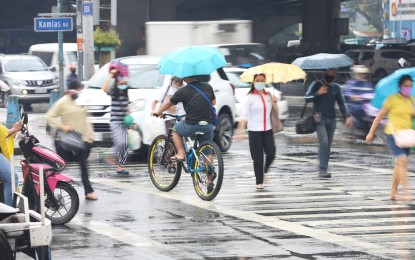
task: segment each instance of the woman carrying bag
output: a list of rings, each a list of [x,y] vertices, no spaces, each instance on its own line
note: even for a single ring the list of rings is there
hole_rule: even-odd
[[[123,168],[128,156],[128,127],[124,123],[124,117],[128,115],[129,111],[128,104],[129,106],[128,88],[127,81],[121,80],[121,76],[119,70],[115,68],[110,70],[110,76],[101,89],[106,93],[111,96],[111,114],[110,125],[113,143],[113,147],[111,149],[111,156],[105,159],[107,163],[116,166],[116,173],[123,174],[129,174],[129,172]],[[108,87],[113,80],[114,82],[112,87]]]
[[[238,125],[236,138],[240,140],[242,139],[246,128],[248,129],[248,134],[251,157],[253,159],[253,163],[256,180],[256,189],[264,189],[264,174],[267,173],[270,166],[275,159],[276,149],[273,134],[271,119],[271,113],[276,113],[278,116],[278,111],[277,98],[269,93],[265,91],[266,79],[265,74],[256,74],[253,79],[252,86],[244,103],[242,108],[241,119]],[[266,156],[264,165],[264,152]]]
[[[408,200],[412,199],[409,189],[408,174],[407,175],[408,163],[408,156],[410,152],[410,148],[403,148],[398,146],[394,136],[396,131],[412,129],[412,122],[415,115],[414,107],[415,102],[413,97],[411,95],[413,80],[410,75],[403,75],[399,81],[399,93],[393,95],[387,98],[374,121],[368,134],[366,137],[366,141],[369,145],[374,138],[374,134],[381,120],[387,115],[388,117],[388,122],[386,126],[385,131],[389,145],[395,158],[395,163],[393,173],[391,190],[390,195],[391,200]],[[399,184],[402,184],[404,192],[403,196],[399,195],[397,191]]]
[[[48,111],[46,115],[48,123],[52,127],[67,133],[75,131],[79,134],[84,144],[83,146],[79,146],[76,151],[70,151],[75,153],[76,160],[79,162],[81,170],[82,181],[85,192],[85,199],[90,200],[97,200],[97,196],[95,194],[89,179],[89,174],[87,160],[94,138],[94,133],[92,125],[87,119],[88,115],[85,109],[74,102],[78,97],[79,92],[83,89],[83,85],[78,80],[73,80],[68,83],[66,94],[55,103]],[[66,137],[62,137],[63,140]]]

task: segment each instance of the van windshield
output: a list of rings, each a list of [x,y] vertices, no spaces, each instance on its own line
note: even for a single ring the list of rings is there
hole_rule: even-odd
[[[156,64],[129,64],[128,67],[129,75],[128,79],[128,84],[130,88],[141,89],[157,89],[161,87],[165,75],[160,75]],[[107,64],[99,69],[88,82],[88,88],[101,88],[104,83],[109,77],[109,71],[108,73],[109,64]]]
[[[77,62],[77,52],[75,51],[70,51],[66,52],[69,63],[74,64],[78,63]]]
[[[38,71],[47,71],[48,69],[46,65],[41,61],[36,59],[17,59],[15,60],[11,60],[5,61],[4,65],[5,71],[10,72],[19,72]]]

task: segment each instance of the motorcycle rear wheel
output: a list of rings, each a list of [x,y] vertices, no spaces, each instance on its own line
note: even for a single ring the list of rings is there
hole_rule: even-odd
[[[47,218],[55,225],[59,225],[64,224],[70,221],[76,214],[79,208],[79,197],[74,187],[70,184],[66,182],[58,182],[57,186],[53,192],[55,198],[59,206],[58,208],[55,207],[49,194],[47,197],[45,203],[46,208],[45,213]]]

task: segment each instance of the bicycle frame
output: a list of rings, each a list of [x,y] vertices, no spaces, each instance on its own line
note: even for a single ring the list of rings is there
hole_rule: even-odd
[[[185,164],[183,163],[182,165],[185,172],[188,173],[192,174],[198,172],[202,172],[205,170],[202,168],[200,168],[194,169],[190,166],[193,165],[195,159],[198,163],[199,166],[201,164],[200,163],[196,153],[198,141],[197,137],[193,142],[190,137],[182,137],[184,146],[185,155]],[[169,131],[167,135],[167,143],[172,142],[174,146],[174,144],[172,138],[173,130],[169,128]],[[212,165],[211,161],[210,160],[207,156],[203,154],[204,159],[206,160]],[[162,158],[165,158],[166,153],[167,149],[164,149],[162,156]],[[188,141],[191,144],[189,149],[187,143]]]

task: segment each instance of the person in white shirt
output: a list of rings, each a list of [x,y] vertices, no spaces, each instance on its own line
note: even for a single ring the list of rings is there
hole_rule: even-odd
[[[270,166],[275,159],[276,149],[272,131],[271,118],[271,111],[278,113],[277,98],[269,93],[265,90],[266,80],[265,74],[257,74],[254,77],[252,86],[244,103],[242,109],[241,119],[238,125],[237,134],[237,139],[242,140],[246,127],[248,131],[249,144],[251,156],[253,163],[256,180],[256,189],[264,189],[264,173],[267,173]],[[264,165],[264,151],[266,156]]]
[[[173,77],[171,81],[171,84],[164,87],[160,90],[160,95],[158,98],[154,99],[151,106],[152,110],[151,114],[152,114],[156,111],[156,107],[158,103],[160,103],[160,107],[166,102],[170,101],[170,99],[176,92],[178,90],[184,86],[184,84],[183,79],[177,77]],[[180,115],[184,115],[185,113],[182,102],[176,105],[171,107],[167,110],[167,113],[172,114]],[[176,120],[167,120],[165,121],[166,125],[166,132],[175,125]]]

